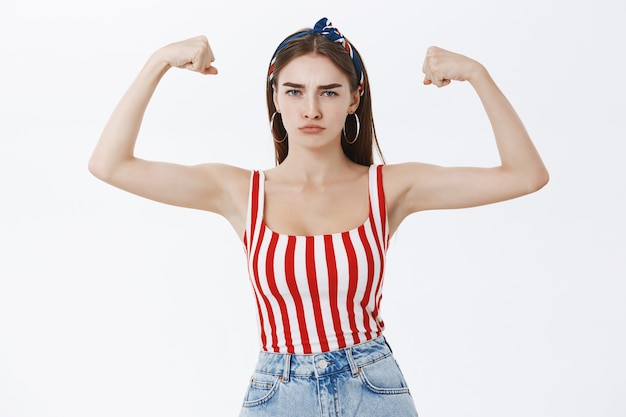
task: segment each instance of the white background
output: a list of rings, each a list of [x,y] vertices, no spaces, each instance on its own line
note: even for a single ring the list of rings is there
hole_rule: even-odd
[[[626,297],[625,108],[624,4],[616,0],[579,1],[535,0],[514,3],[493,0],[433,2],[388,1],[112,1],[104,2],[3,0],[0,11],[0,417],[236,416],[257,352],[256,317],[242,247],[227,222],[212,214],[165,206],[124,193],[96,180],[87,171],[87,160],[112,109],[152,51],[169,42],[201,34],[209,36],[221,75],[211,78],[181,70],[168,72],[148,109],[137,151],[140,157],[187,163],[217,161],[260,170],[274,165],[264,100],[266,67],[275,46],[287,35],[327,15],[362,53],[371,78],[377,131],[388,163],[416,160],[446,165],[491,165],[498,162],[488,122],[470,85],[457,83],[444,89],[422,86],[421,65],[425,49],[431,43],[472,56],[484,64],[519,112],[551,172],[551,182],[537,194],[488,207],[417,214],[405,221],[390,246],[383,311],[388,338],[406,375],[421,417],[456,416],[617,417],[626,415]]]

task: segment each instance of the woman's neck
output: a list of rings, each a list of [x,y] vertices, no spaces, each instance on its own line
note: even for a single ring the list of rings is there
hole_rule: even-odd
[[[320,184],[354,171],[358,166],[345,155],[341,149],[340,152],[325,152],[327,153],[290,150],[289,154],[281,164],[275,168],[276,173],[280,173],[295,181]]]

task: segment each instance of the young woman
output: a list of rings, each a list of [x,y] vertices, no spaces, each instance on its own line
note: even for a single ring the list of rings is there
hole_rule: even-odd
[[[483,66],[473,59],[435,47],[428,48],[423,67],[424,83],[443,87],[454,81],[468,81],[478,93],[491,123],[502,164],[488,168],[443,167],[420,163],[373,165],[373,150],[378,147],[372,114],[368,77],[359,53],[327,19],[321,19],[314,28],[295,33],[282,41],[271,60],[267,81],[268,116],[275,145],[277,166],[265,171],[251,171],[218,163],[189,166],[143,160],[134,156],[135,143],[146,107],[162,76],[173,66],[207,74],[217,74],[212,51],[203,36],[167,45],[153,54],[114,111],[91,157],[89,169],[95,176],[119,188],[164,203],[210,211],[224,216],[236,231],[246,250],[250,277],[257,303],[261,352],[240,416],[416,416],[412,398],[384,337],[380,306],[387,243],[405,217],[421,210],[460,208],[493,203],[537,191],[549,181],[547,172],[520,119]]]

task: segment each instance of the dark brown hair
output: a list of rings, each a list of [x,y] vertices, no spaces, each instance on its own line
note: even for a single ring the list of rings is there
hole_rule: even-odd
[[[273,88],[282,68],[295,58],[310,53],[322,55],[330,59],[340,70],[346,74],[351,83],[353,92],[359,88],[359,82],[354,64],[351,57],[341,45],[328,39],[321,34],[312,33],[290,40],[286,46],[279,51],[273,64],[273,77],[267,81],[266,94],[268,113],[270,120],[276,109],[273,98]],[[364,78],[364,88],[356,113],[360,121],[360,133],[353,144],[349,144],[347,140],[352,141],[356,134],[356,123],[350,120],[346,123],[345,132],[341,139],[342,148],[346,156],[355,163],[367,166],[373,164],[373,152],[374,146],[384,164],[384,159],[377,140],[372,112],[371,95],[368,77],[363,61],[355,47],[351,44],[354,52],[360,60]],[[278,115],[272,125],[272,134],[274,138],[276,165],[281,164],[288,154],[289,142],[286,131]],[[290,35],[287,39],[294,35]]]

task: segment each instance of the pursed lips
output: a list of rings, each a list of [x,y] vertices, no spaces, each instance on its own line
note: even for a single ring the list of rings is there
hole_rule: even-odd
[[[299,130],[305,133],[318,133],[325,129],[321,126],[314,124],[308,124],[299,128]]]

